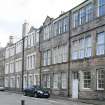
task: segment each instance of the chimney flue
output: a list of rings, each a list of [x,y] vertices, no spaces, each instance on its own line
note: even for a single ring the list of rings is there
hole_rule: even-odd
[[[10,36],[9,39],[9,43],[12,44],[13,44],[13,36]]]

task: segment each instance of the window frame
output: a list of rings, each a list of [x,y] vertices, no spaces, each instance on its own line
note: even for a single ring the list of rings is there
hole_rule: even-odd
[[[105,3],[101,3],[99,2],[104,0],[99,0],[98,1],[98,16],[104,16],[105,14],[105,12],[101,12],[103,11],[102,9],[100,14],[100,9],[101,9],[105,8]],[[104,2],[105,2],[105,1],[104,1]]]
[[[97,56],[104,55],[105,54],[105,32],[103,31],[104,32],[97,33],[96,46],[96,54]],[[98,35],[99,37],[102,33],[104,37],[103,41],[104,41],[103,43],[99,43],[98,40]],[[101,47],[103,46],[104,50],[103,48],[103,53],[99,51],[102,51],[102,48],[101,50],[97,50]],[[101,40],[101,42],[102,42],[102,41]]]
[[[91,72],[90,71],[85,71],[83,72],[83,89],[91,89]],[[85,73],[89,73],[90,74],[90,78],[88,78],[88,75],[85,75]],[[88,87],[85,87],[86,84]],[[90,81],[90,84],[89,84],[89,81]],[[87,82],[85,83],[85,82]],[[87,77],[87,78],[86,77]],[[88,85],[89,85],[89,86]]]
[[[97,90],[104,90],[104,87],[103,88],[102,87],[101,88],[99,87],[99,81],[101,81],[101,84],[103,80],[103,87],[105,83],[104,83],[104,80],[105,80],[104,76],[105,76],[104,73],[101,74],[101,76],[99,76],[99,74],[98,73],[102,71],[104,72],[104,69],[97,69],[96,72],[97,73]],[[101,76],[103,75],[103,78]],[[99,77],[101,77],[100,79]],[[102,84],[101,85],[102,85]]]

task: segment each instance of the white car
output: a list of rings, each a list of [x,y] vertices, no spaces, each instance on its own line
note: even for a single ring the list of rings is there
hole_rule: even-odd
[[[1,86],[0,87],[0,91],[4,91],[5,89],[5,87]]]

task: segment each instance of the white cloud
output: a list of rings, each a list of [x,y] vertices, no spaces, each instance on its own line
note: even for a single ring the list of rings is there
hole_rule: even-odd
[[[61,11],[67,11],[83,1],[85,0],[73,0],[75,1],[71,0],[0,0],[0,37],[1,35],[0,41],[2,44],[4,46],[8,40],[9,35],[13,34],[15,35],[19,35],[20,37],[21,33],[21,29],[22,23],[23,23],[25,19],[26,20],[30,23],[36,27],[39,27],[44,21],[44,20],[46,17],[48,15],[55,18],[59,15]]]

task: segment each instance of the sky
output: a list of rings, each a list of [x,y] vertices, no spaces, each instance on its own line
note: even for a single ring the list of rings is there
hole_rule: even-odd
[[[0,0],[0,46],[1,46],[5,47],[7,43],[9,40],[9,36],[14,36],[14,41],[16,41],[20,39],[21,38],[22,30],[22,24],[26,21],[30,24],[36,28],[39,28],[43,23],[46,17],[49,16],[54,18],[58,17],[62,10],[63,11],[65,12],[76,6],[85,0]]]

